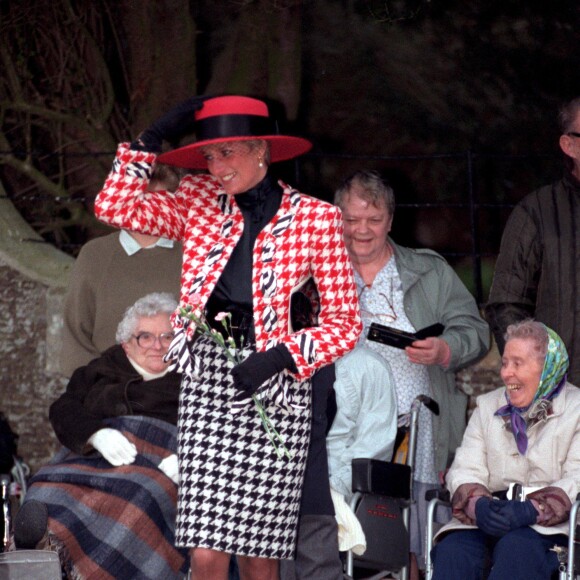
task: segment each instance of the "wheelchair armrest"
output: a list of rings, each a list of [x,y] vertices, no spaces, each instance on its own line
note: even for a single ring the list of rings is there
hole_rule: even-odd
[[[377,460],[376,459],[358,458],[352,460],[352,492],[359,492],[364,494],[369,493],[396,498],[406,499],[410,499],[411,483],[411,468],[406,465]]]
[[[428,502],[433,499],[437,499],[441,501],[441,502],[450,503],[451,500],[450,493],[447,489],[443,488],[435,488],[426,491],[425,496],[425,500]]]

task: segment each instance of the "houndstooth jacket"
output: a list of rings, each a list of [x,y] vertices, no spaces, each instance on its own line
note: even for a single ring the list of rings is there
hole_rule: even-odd
[[[358,299],[351,266],[342,237],[342,223],[340,211],[332,205],[300,193],[281,183],[284,190],[280,207],[276,215],[257,237],[253,252],[253,306],[257,351],[264,351],[280,343],[284,343],[292,355],[298,370],[296,378],[305,380],[318,368],[331,363],[354,347],[362,329],[358,308]],[[153,153],[130,150],[127,143],[119,146],[112,170],[95,202],[95,213],[100,220],[117,227],[183,241],[181,305],[187,305],[194,294],[201,305],[205,305],[244,230],[243,216],[232,196],[225,194],[218,181],[208,174],[184,176],[175,192],[146,192],[156,157]],[[290,301],[292,293],[311,277],[315,281],[320,295],[319,326],[292,332],[290,320]],[[174,325],[179,329],[184,325],[179,316],[174,316]]]

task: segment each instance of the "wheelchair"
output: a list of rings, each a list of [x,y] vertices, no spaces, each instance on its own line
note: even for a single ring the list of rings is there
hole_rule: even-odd
[[[580,580],[580,550],[575,549],[580,540],[576,539],[580,532],[580,527],[577,523],[578,512],[580,508],[580,494],[571,508],[568,525],[568,543],[567,547],[554,546],[554,550],[557,554],[559,563],[559,569],[556,576],[552,576],[552,580]],[[451,507],[449,493],[445,490],[432,490],[426,494],[429,501],[425,543],[426,571],[425,580],[431,580],[434,572],[433,562],[430,554],[434,544],[434,537],[438,527],[435,521],[435,512],[439,506]]]
[[[0,474],[0,481],[2,512],[2,546],[0,552],[0,580],[28,580],[39,578],[46,580],[61,580],[62,576],[60,562],[58,556],[55,552],[46,550],[21,550],[7,551],[11,542],[12,520],[12,509],[14,504],[19,507],[23,504],[27,489],[27,478],[29,474],[29,468],[19,457],[14,456],[10,474]]]
[[[395,455],[400,462],[389,462],[371,459],[354,459],[352,463],[353,479],[352,484],[353,496],[349,505],[360,522],[367,541],[367,547],[365,553],[359,556],[350,551],[346,554],[345,572],[350,578],[354,578],[355,566],[359,570],[372,570],[372,579],[384,578],[387,573],[397,574],[400,580],[409,580],[409,531],[410,509],[413,502],[413,475],[418,427],[418,416],[422,404],[434,414],[439,415],[439,405],[427,395],[420,395],[411,404],[409,427],[399,428],[396,441],[406,440],[409,448],[402,458],[395,450]],[[400,449],[396,442],[395,449]]]

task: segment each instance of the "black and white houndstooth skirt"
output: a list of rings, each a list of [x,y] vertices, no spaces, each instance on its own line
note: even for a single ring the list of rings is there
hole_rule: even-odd
[[[310,434],[310,381],[297,382],[285,375],[286,386],[292,391],[295,407],[289,411],[264,397],[263,405],[293,458],[278,457],[252,402],[239,411],[233,412],[230,405],[238,391],[234,388],[230,373],[232,365],[212,341],[202,336],[192,344],[192,353],[201,364],[196,378],[184,375],[179,402],[178,447],[180,474],[176,528],[176,546],[181,547],[203,547],[251,557],[292,558],[294,551],[304,470]],[[260,390],[260,394],[282,378],[275,376]]]

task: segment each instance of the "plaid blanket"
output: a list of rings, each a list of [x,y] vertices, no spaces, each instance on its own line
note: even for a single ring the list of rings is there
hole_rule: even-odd
[[[176,427],[161,420],[140,416],[128,416],[107,420],[107,425],[121,431],[137,446],[138,454],[134,464],[113,468],[98,452],[88,456],[80,456],[65,448],[61,449],[49,464],[41,469],[31,480],[26,498],[44,502],[48,507],[50,541],[57,546],[64,568],[70,577],[76,579],[139,579],[166,580],[183,578],[188,565],[187,553],[174,547],[174,524],[177,496],[177,486],[156,467],[162,459],[176,451]]]

